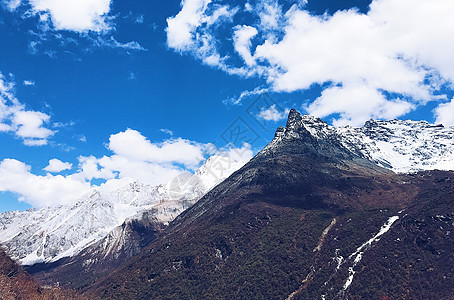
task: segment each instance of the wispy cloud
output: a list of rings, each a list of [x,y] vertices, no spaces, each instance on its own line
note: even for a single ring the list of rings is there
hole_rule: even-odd
[[[168,134],[171,136],[173,136],[174,133],[172,133],[174,132],[168,129],[160,129],[161,132]]]
[[[40,146],[48,144],[48,139],[57,132],[46,127],[50,122],[50,116],[42,112],[37,111],[27,110],[23,104],[15,97],[14,87],[14,83],[10,81],[7,81],[4,75],[0,73],[0,132],[10,133],[23,140],[23,143],[28,146]]]
[[[229,105],[236,105],[240,104],[243,100],[249,97],[254,96],[261,95],[270,91],[270,89],[269,88],[257,87],[253,90],[248,90],[241,92],[241,94],[237,97],[232,97],[227,99],[223,101],[224,104]]]
[[[35,85],[35,81],[29,80],[24,80],[23,83],[23,85],[28,86],[33,86]]]
[[[144,15],[140,15],[138,16],[137,16],[134,22],[138,24],[143,24],[144,22]]]
[[[141,46],[138,42],[134,41],[132,41],[124,43],[118,41],[112,36],[109,37],[111,38],[106,38],[102,36],[97,36],[93,41],[94,46],[98,47],[117,48],[128,50],[143,51],[147,51],[147,49]]]
[[[21,18],[28,19],[36,23],[36,27],[28,31],[30,38],[28,45],[29,52],[32,54],[43,54],[47,55],[51,58],[57,58],[61,51],[53,48],[48,48],[53,42],[57,42],[62,47],[77,45],[88,50],[101,47],[114,48],[125,50],[145,51],[147,50],[136,41],[119,42],[114,36],[117,24],[116,19],[119,15],[111,15],[111,8],[112,0],[98,0],[82,1],[72,0],[63,2],[54,0],[31,0],[24,2],[28,8],[25,13],[21,12]],[[22,2],[19,0],[3,0],[6,7],[8,7],[11,13],[20,13],[15,10]],[[143,22],[144,18],[142,14],[133,17],[131,13],[127,18],[132,18],[135,23]],[[86,40],[92,45],[86,45]]]

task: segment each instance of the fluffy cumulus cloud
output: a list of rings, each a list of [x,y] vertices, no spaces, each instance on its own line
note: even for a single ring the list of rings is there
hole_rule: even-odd
[[[54,173],[58,173],[62,171],[71,169],[72,168],[72,164],[67,162],[62,162],[61,160],[57,159],[54,158],[54,159],[49,160],[49,164],[44,169],[45,171]]]
[[[446,126],[454,126],[454,97],[450,102],[444,103],[439,105],[435,110],[436,122],[442,124]]]
[[[366,120],[372,118],[376,118],[392,119],[409,112],[413,109],[415,105],[409,102],[399,99],[388,100],[382,93],[369,87],[360,85],[361,86],[353,86],[331,87],[324,90],[321,95],[305,109],[311,114],[318,116],[328,116],[334,112],[340,115],[332,121],[334,125],[342,126],[350,124],[361,125]]]
[[[110,10],[111,0],[68,0],[64,1],[56,0],[29,0],[30,4],[35,12],[39,14],[45,14],[49,16],[55,29],[60,30],[67,30],[81,32],[93,31],[98,32],[110,30],[108,14]]]
[[[258,76],[266,79],[269,88],[276,92],[290,92],[306,90],[318,84],[322,89],[321,96],[303,104],[307,111],[320,117],[336,116],[334,123],[360,125],[369,118],[392,118],[401,116],[432,101],[445,101],[446,97],[439,93],[445,88],[454,90],[454,62],[451,58],[454,48],[454,24],[454,2],[450,0],[373,0],[366,14],[354,9],[338,11],[331,15],[316,15],[304,9],[304,4],[296,4],[284,11],[282,3],[276,0],[263,0],[251,1],[242,9],[230,7],[228,3],[193,0],[183,0],[181,12],[168,20],[168,46],[177,50],[190,52],[207,64],[215,66],[230,73],[245,76]],[[204,21],[216,7],[224,6],[226,11],[234,12],[235,18],[224,19],[222,26],[212,27]],[[178,33],[172,22],[181,20],[186,26],[178,26]],[[202,52],[190,45],[204,46],[208,51]],[[172,33],[178,34],[180,43],[176,43]],[[207,61],[214,54],[221,59]],[[225,32],[230,32],[231,38],[225,38]],[[436,113],[448,107],[444,104]],[[238,25],[232,20],[241,20]]]
[[[4,159],[0,164],[0,191],[6,191],[15,193],[20,195],[19,199],[29,203],[33,206],[38,208],[48,206],[73,202],[82,196],[90,190],[90,184],[73,178],[70,176],[53,175],[39,176],[31,173],[31,167],[19,161],[12,159]]]
[[[36,175],[29,166],[22,162],[12,159],[5,159],[0,162],[0,191],[6,191],[18,194],[21,200],[27,202],[36,207],[52,206],[71,203],[78,199],[93,188],[99,188],[112,190],[119,187],[132,180],[138,180],[146,184],[155,185],[166,183],[183,172],[193,171],[203,163],[208,156],[219,155],[232,158],[236,161],[247,162],[254,154],[247,143],[239,148],[228,147],[219,149],[211,144],[204,144],[180,138],[171,138],[158,143],[153,143],[136,130],[128,129],[124,131],[110,136],[109,143],[105,146],[113,153],[101,157],[89,156],[80,156],[78,167],[70,174],[64,176],[51,174],[72,169],[72,164],[52,158],[44,169],[48,173],[44,176]],[[99,180],[104,183],[99,185]]]
[[[133,160],[164,164],[174,162],[176,162],[190,168],[197,166],[203,158],[203,150],[205,145],[196,143],[191,141],[179,138],[165,141],[162,143],[152,143],[137,131],[130,129],[127,130],[113,135],[112,134],[109,140],[109,149],[111,150],[117,155]]]
[[[7,80],[0,72],[0,132],[5,132],[13,134],[18,138],[22,139],[24,144],[30,146],[39,146],[46,145],[50,137],[54,135],[56,131],[54,131],[46,127],[50,122],[50,116],[44,113],[37,111],[27,110],[25,106],[15,97],[14,90],[14,83]]]
[[[288,109],[283,110],[279,110],[274,103],[273,105],[268,108],[262,108],[258,114],[257,117],[262,119],[266,121],[273,121],[275,122],[286,119],[288,115],[289,111]]]
[[[224,66],[223,62],[226,58],[219,55],[217,48],[218,40],[210,33],[211,29],[215,29],[224,22],[231,23],[234,16],[238,12],[238,7],[232,7],[228,4],[222,5],[215,3],[210,0],[182,0],[181,5],[181,11],[175,16],[168,18],[166,31],[167,35],[167,46],[180,52],[187,51],[191,51],[194,55],[203,60],[206,64],[220,67]]]
[[[203,21],[204,15],[208,5],[212,1],[208,0],[183,0],[181,4],[182,10],[174,17],[168,19],[167,36],[168,46],[178,50],[183,50],[189,48],[194,43],[193,34],[196,28],[200,26]]]

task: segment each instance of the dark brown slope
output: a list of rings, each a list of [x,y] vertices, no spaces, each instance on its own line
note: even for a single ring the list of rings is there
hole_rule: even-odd
[[[321,120],[302,116],[293,109],[285,128],[279,128],[273,141],[246,165],[214,189],[191,208],[177,218],[158,239],[120,269],[89,287],[86,291],[106,298],[151,299],[277,299],[290,298],[313,299],[326,295],[327,299],[338,298],[378,299],[383,296],[412,299],[422,294],[434,299],[448,298],[454,295],[452,277],[443,266],[444,261],[450,263],[448,250],[453,236],[437,230],[437,212],[442,211],[444,220],[452,215],[452,173],[435,172],[409,176],[398,175],[377,166],[342,145],[335,133],[326,130]],[[399,216],[388,232],[368,245],[367,241],[374,237],[392,216]],[[435,277],[425,277],[422,263],[429,262]],[[428,285],[427,278],[443,278],[436,290]],[[365,243],[360,260],[353,265],[356,249]],[[419,268],[415,277],[408,275],[406,263]],[[428,227],[413,228],[422,217],[427,221]],[[351,268],[355,273],[352,283],[344,289]],[[438,243],[431,246],[436,251],[427,256],[426,250],[436,237]],[[405,247],[392,242],[397,238],[405,241]],[[402,255],[409,258],[403,262],[399,261]],[[398,284],[406,289],[393,289]],[[378,275],[374,270],[383,270]]]
[[[17,300],[21,299],[28,300],[32,299],[36,300],[57,299],[86,299],[85,297],[79,296],[77,294],[67,291],[63,291],[58,288],[44,288],[42,287],[16,263],[6,254],[4,250],[0,248],[0,300]]]
[[[98,278],[102,277],[116,269],[123,263],[132,257],[138,254],[142,249],[153,241],[165,227],[163,223],[158,221],[152,211],[146,211],[137,216],[127,220],[120,226],[116,228],[104,238],[85,249],[73,257],[66,257],[52,263],[40,263],[27,267],[27,271],[42,284],[50,286],[58,285],[62,287],[79,290],[94,282]]]

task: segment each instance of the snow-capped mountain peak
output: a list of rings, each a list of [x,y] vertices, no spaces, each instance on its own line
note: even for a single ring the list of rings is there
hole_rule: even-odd
[[[379,121],[371,120],[366,122],[364,126],[359,128],[347,127],[343,127],[337,128],[337,132],[341,137],[344,144],[348,147],[354,146],[362,152],[364,156],[382,166],[397,172],[412,172],[424,170],[454,170],[454,128],[441,125],[434,125],[424,121],[405,121],[401,120]]]
[[[147,210],[152,210],[155,215],[156,220],[166,224],[191,205],[213,187],[241,167],[244,163],[219,156],[215,156],[208,159],[204,165],[193,174],[184,173],[165,185],[152,186],[133,180],[119,189],[103,188],[95,188],[74,204],[45,208],[38,210],[17,211],[0,214],[0,241],[7,249],[13,258],[17,259],[23,264],[28,265],[40,262],[51,262],[67,256],[73,256],[89,245],[101,239],[127,219]]]
[[[425,121],[395,120],[384,121],[376,120],[368,120],[363,127],[335,127],[330,125],[318,118],[307,115],[302,115],[293,108],[290,112],[286,127],[281,127],[277,129],[274,139],[261,153],[271,152],[294,139],[300,140],[305,146],[319,153],[327,152],[335,148],[344,148],[353,155],[360,156],[394,172],[411,172],[436,169],[443,170],[454,170],[454,128],[431,124]],[[338,151],[338,155],[345,154],[345,151]],[[333,152],[328,155],[336,154]]]

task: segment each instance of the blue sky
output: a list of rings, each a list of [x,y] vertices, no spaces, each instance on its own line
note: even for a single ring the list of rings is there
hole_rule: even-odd
[[[292,108],[321,117],[331,124],[361,126],[367,119],[414,119],[454,126],[454,105],[453,96],[454,62],[452,55],[454,48],[454,3],[450,0],[301,1],[278,0],[240,1],[189,0],[163,1],[70,0],[63,4],[57,0],[0,0],[0,203],[0,211],[69,203],[99,184],[118,186],[132,178],[151,184],[162,184],[183,170],[195,170],[209,155],[220,153],[238,160],[247,160],[272,139],[275,128],[285,123],[286,112]]]

